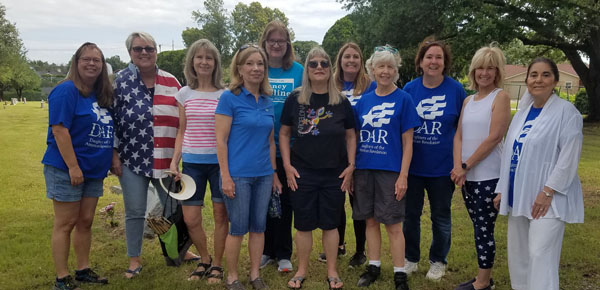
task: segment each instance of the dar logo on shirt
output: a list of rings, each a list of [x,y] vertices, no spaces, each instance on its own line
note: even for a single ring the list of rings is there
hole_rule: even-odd
[[[103,108],[100,107],[97,102],[94,102],[92,106],[92,110],[96,115],[97,118],[96,121],[100,121],[103,124],[109,124],[112,119],[111,115],[110,114],[107,109]]]
[[[443,115],[443,108],[445,108],[447,103],[445,101],[445,95],[440,96],[433,96],[428,99],[424,99],[420,101],[416,108],[418,114],[422,119],[429,120],[433,120],[437,117]]]
[[[363,120],[362,127],[364,127],[368,124],[375,128],[380,128],[384,124],[390,124],[390,118],[394,113],[396,111],[389,109],[394,107],[396,103],[389,103],[385,102],[380,105],[374,106],[371,109],[368,113],[362,116]]]

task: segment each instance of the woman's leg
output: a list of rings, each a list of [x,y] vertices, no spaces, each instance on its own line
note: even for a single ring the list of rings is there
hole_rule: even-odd
[[[249,250],[250,262],[250,280],[252,281],[260,276],[259,270],[260,264],[260,260],[263,252],[264,246],[264,232],[256,233],[258,232],[250,232],[248,246]]]
[[[381,238],[380,225],[373,217],[366,219],[366,238],[369,246],[367,254],[369,261],[380,261]]]
[[[83,197],[80,202],[78,217],[73,236],[73,245],[77,261],[77,270],[82,270],[90,267],[89,258],[92,234],[91,229],[95,214],[96,207],[99,199],[95,197]]]
[[[388,235],[390,246],[390,250],[392,257],[393,267],[405,267],[405,242],[404,235],[402,231],[402,226],[401,222],[396,224],[386,225],[386,228]]]
[[[53,201],[54,213],[54,220],[51,244],[52,248],[52,253],[56,271],[57,277],[62,278],[69,275],[68,266],[68,258],[70,246],[70,235],[77,222],[80,209],[80,202],[60,202],[55,200]]]
[[[231,284],[234,281],[239,279],[238,274],[238,263],[239,257],[243,236],[234,236],[229,234],[226,239],[225,247],[227,266],[228,273],[227,276],[227,284]]]
[[[432,262],[439,262],[447,265],[447,256],[449,252],[451,243],[451,202],[455,186],[449,176],[427,178],[426,187],[427,192],[430,203],[432,227],[432,242],[430,247],[429,260]],[[407,214],[409,211],[409,206],[407,203],[406,208]]]
[[[202,215],[202,206],[197,205],[191,206],[186,206],[182,206],[184,220],[186,225],[191,239],[201,257],[201,263],[207,264],[211,264],[211,259],[207,247],[207,240],[205,231],[202,224],[203,220]],[[197,271],[204,271],[208,270],[208,268],[198,267]],[[192,276],[191,279],[199,279],[200,277],[196,276]]]
[[[309,259],[310,253],[312,249],[313,244],[313,240],[312,231],[303,231],[297,230],[295,237],[296,249],[298,261],[298,270],[294,276],[297,277],[306,277],[309,263]],[[334,243],[334,247],[338,246]]]
[[[420,231],[421,233],[420,222],[421,216],[424,204],[425,178],[419,176],[409,175],[408,180],[408,188],[405,196],[406,202],[406,218],[403,227],[406,245],[405,252],[405,256],[408,261],[418,263],[420,259]]]
[[[564,235],[565,223],[557,218],[542,218],[535,220],[531,220],[529,230],[529,252],[528,285],[527,289],[532,290],[559,290],[559,268],[562,243]]]

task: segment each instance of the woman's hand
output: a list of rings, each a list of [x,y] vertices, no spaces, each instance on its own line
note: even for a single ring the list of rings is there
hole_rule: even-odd
[[[340,174],[338,178],[343,178],[342,184],[341,186],[341,190],[345,192],[347,191],[351,193],[353,188],[352,184],[353,178],[353,173],[355,168],[354,165],[348,165],[341,174]]]
[[[232,176],[222,176],[222,188],[223,194],[225,194],[228,198],[233,199],[235,196],[235,185],[231,177]]]
[[[175,162],[174,158],[170,164],[170,172],[172,172],[174,176],[174,181],[178,181],[181,180],[181,173],[179,170],[178,163],[180,162]]]
[[[468,172],[461,167],[454,167],[451,172],[451,178],[452,180],[457,186],[462,187],[464,184],[466,180],[466,173]]]
[[[274,172],[273,175],[273,191],[278,192],[280,195],[282,192],[282,185],[280,181],[279,180],[277,172]]]
[[[553,194],[549,197],[542,191],[540,191],[537,196],[536,199],[533,204],[531,214],[533,219],[538,219],[546,215],[551,204],[553,198]]]
[[[111,172],[115,175],[120,176],[122,175],[122,164],[119,157],[118,152],[115,150],[113,150],[113,154],[110,171]]]
[[[79,166],[74,166],[70,168],[69,169],[69,173],[71,184],[72,186],[76,186],[82,184],[84,180],[82,172]]]
[[[299,187],[298,186],[296,182],[296,178],[300,178],[300,176],[297,171],[293,166],[289,165],[290,166],[284,166],[285,170],[286,178],[288,187],[293,191],[297,191],[295,190]]]
[[[407,176],[399,175],[399,176],[395,184],[395,190],[396,200],[399,201],[405,196],[407,189]]]
[[[501,201],[501,193],[497,193],[497,195],[494,199],[493,201],[494,207],[497,209],[495,210],[499,210]]]

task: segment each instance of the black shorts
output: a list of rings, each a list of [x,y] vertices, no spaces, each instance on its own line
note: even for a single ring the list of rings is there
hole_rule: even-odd
[[[358,220],[365,220],[373,217],[376,221],[387,225],[396,224],[404,221],[405,217],[405,200],[404,196],[400,201],[396,200],[395,191],[395,184],[399,176],[398,172],[379,170],[356,170],[354,174],[354,188],[353,219]]]
[[[344,168],[338,169],[306,169],[295,167],[301,177],[296,179],[298,189],[294,192],[290,192],[290,199],[294,214],[294,227],[300,231],[311,231],[318,228],[325,230],[331,230],[337,228],[340,222],[340,216],[344,206],[345,200],[345,194],[340,188],[342,183],[342,179],[338,178]]]

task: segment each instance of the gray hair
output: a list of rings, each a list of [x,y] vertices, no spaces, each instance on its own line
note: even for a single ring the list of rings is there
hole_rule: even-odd
[[[369,77],[373,80],[375,80],[374,72],[372,71],[376,68],[378,64],[383,63],[383,62],[392,64],[395,69],[396,74],[394,78],[394,83],[398,81],[399,77],[399,73],[398,69],[401,65],[401,58],[399,53],[393,53],[387,50],[379,51],[374,52],[368,60],[367,59],[366,65]]]
[[[133,40],[136,38],[141,38],[141,39],[152,43],[156,50],[157,46],[156,42],[153,37],[149,34],[145,32],[133,32],[127,37],[126,42],[126,47],[128,51],[128,53],[131,51],[132,47]]]

